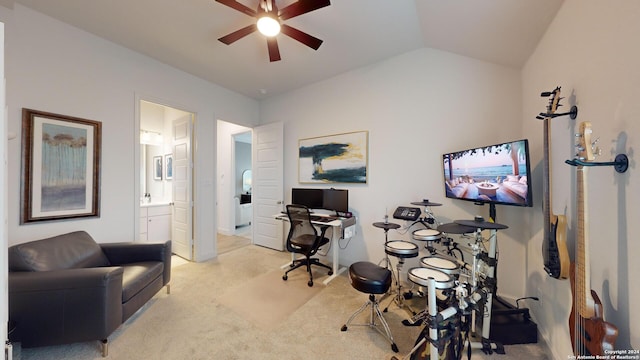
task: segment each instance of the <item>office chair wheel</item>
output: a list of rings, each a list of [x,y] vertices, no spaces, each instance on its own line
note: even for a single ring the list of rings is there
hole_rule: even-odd
[[[286,274],[282,276],[282,278],[284,281],[288,280],[288,276]]]
[[[348,328],[346,324],[342,326],[340,330],[344,332],[345,330],[346,332]]]
[[[313,281],[310,280],[308,283],[309,288],[310,287],[313,287]]]
[[[328,273],[329,276],[333,275],[333,271],[331,269]]]
[[[392,351],[395,351],[393,352],[398,353],[399,351],[399,350],[396,344],[394,342],[391,346]]]

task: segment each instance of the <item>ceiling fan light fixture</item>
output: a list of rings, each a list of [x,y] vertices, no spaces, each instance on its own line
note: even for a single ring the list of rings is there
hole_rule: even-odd
[[[217,2],[232,8],[249,16],[253,19],[250,25],[246,26],[228,34],[218,39],[222,43],[229,45],[255,32],[259,32],[266,37],[267,47],[270,63],[281,60],[277,36],[281,33],[286,36],[305,45],[316,51],[324,41],[308,34],[284,23],[286,21],[293,18],[322,8],[331,5],[330,0],[299,0],[292,2],[294,0],[287,0],[290,2],[280,11],[276,5],[276,0],[249,0],[252,1],[258,1],[258,6],[255,10],[245,5],[237,0],[214,0]],[[240,0],[244,2],[248,0]]]
[[[257,25],[259,32],[268,37],[272,37],[279,34],[281,29],[280,22],[269,14],[265,14],[265,15],[259,18],[257,22]]]

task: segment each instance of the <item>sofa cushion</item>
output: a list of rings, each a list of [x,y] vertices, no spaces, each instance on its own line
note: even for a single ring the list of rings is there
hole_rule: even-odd
[[[89,234],[84,231],[78,231],[44,239],[11,246],[8,251],[9,261],[9,271],[49,271],[65,269],[97,267],[106,266],[110,266],[110,262],[104,254],[101,248],[93,239]]]
[[[519,176],[517,175],[506,175],[507,179],[505,180],[512,182],[517,182],[519,180]]]
[[[151,262],[140,262],[123,265],[124,271],[123,278],[122,301],[124,303],[126,302],[142,290],[155,279],[163,275],[164,266],[162,262],[149,261]]]

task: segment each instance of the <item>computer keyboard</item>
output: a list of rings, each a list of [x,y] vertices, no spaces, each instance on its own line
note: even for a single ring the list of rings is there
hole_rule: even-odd
[[[311,219],[312,221],[321,222],[330,222],[336,219],[335,217],[331,216],[325,216],[311,215]]]

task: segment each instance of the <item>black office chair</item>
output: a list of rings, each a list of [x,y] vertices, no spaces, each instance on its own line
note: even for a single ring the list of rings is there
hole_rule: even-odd
[[[289,252],[305,255],[305,259],[297,259],[292,262],[289,268],[282,277],[286,282],[289,272],[302,266],[306,266],[309,277],[308,287],[313,287],[313,277],[311,269],[311,265],[317,265],[329,269],[328,275],[330,276],[334,273],[331,267],[322,263],[316,258],[312,258],[322,246],[329,243],[329,239],[325,237],[325,233],[329,226],[328,225],[320,226],[320,235],[311,221],[311,214],[307,206],[291,204],[286,206],[290,224],[290,228],[286,243],[286,247]]]

